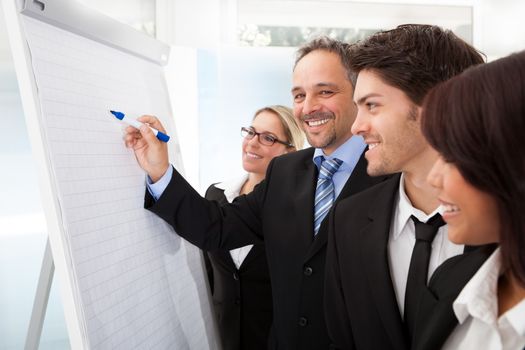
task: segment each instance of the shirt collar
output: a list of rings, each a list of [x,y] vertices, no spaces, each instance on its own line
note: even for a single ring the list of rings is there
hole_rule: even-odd
[[[365,150],[366,145],[362,137],[358,135],[354,135],[340,146],[330,155],[325,155],[321,148],[315,148],[313,156],[313,161],[319,170],[321,163],[321,157],[328,159],[337,158],[344,162],[339,169],[343,171],[348,168],[352,168],[353,169],[359,160],[363,151]]]
[[[525,317],[522,316],[525,314],[525,298],[516,305],[506,312],[505,315],[510,323],[517,333],[524,337],[525,337]]]
[[[227,181],[216,184],[215,187],[224,190],[224,194],[227,200],[231,203],[235,198],[239,196],[240,191],[242,187],[248,178],[248,174],[244,174],[242,175]]]
[[[407,224],[413,225],[413,221],[410,219],[413,214],[418,220],[422,222],[426,222],[433,216],[439,212],[439,207],[434,210],[431,214],[427,215],[422,211],[416,208],[412,205],[410,200],[406,194],[404,187],[404,174],[402,173],[400,177],[400,182],[398,196],[398,203],[396,211],[396,215],[394,215],[392,224],[393,230],[393,239],[396,240],[400,235],[403,230]]]
[[[501,255],[500,248],[497,248],[485,262],[462,290],[454,302],[452,306],[460,324],[464,322],[469,316],[479,319],[489,324],[493,324],[496,322],[498,309],[497,300],[497,290],[498,280],[501,273]]]

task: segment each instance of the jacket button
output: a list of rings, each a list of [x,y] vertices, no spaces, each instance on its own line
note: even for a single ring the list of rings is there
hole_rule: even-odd
[[[235,298],[235,302],[234,300],[235,305],[240,305],[241,301],[240,302],[240,298]]]
[[[302,317],[300,317],[299,320],[298,325],[299,323],[299,326],[303,327],[307,325],[308,322],[306,318]]]
[[[308,276],[312,275],[313,271],[314,270],[310,267],[308,266],[306,267],[305,267],[303,271],[304,275]]]
[[[239,279],[239,277],[237,273],[235,272],[234,271],[233,276],[234,280],[238,281]]]

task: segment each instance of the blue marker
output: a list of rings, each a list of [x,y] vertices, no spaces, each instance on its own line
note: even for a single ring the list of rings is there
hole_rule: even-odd
[[[127,117],[126,117],[124,113],[111,110],[110,111],[111,115],[112,114],[118,119],[138,129],[144,124],[134,119]],[[168,142],[170,138],[171,137],[151,127],[149,127],[160,141],[167,142]]]

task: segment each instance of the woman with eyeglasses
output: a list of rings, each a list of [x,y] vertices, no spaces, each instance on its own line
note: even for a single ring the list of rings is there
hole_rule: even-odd
[[[428,94],[423,110],[422,129],[429,142],[441,155],[428,177],[428,181],[439,190],[439,197],[443,210],[443,218],[448,224],[449,239],[457,244],[478,245],[496,242],[500,245],[466,285],[453,303],[453,310],[459,323],[449,336],[442,349],[525,349],[525,104],[525,50],[490,63],[477,66],[435,88]]]
[[[222,346],[224,350],[249,349],[267,349],[268,334],[272,321],[272,305],[271,288],[264,245],[250,245],[229,251],[205,253],[206,262]],[[259,109],[254,115],[251,126],[241,128],[241,134],[244,138],[242,144],[242,166],[246,172],[242,177],[210,186],[207,191],[205,197],[223,203],[232,202],[237,196],[250,193],[256,185],[264,179],[268,165],[275,156],[302,149],[305,138],[294,118],[291,108],[277,105]]]

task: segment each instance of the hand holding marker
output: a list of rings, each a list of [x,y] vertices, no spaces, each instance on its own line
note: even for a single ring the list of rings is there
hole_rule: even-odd
[[[110,110],[111,115],[112,114],[118,119],[138,129],[144,124],[134,119],[125,116],[125,114],[121,112]],[[170,138],[169,136],[149,126],[148,126],[159,140],[164,142],[168,142]]]

